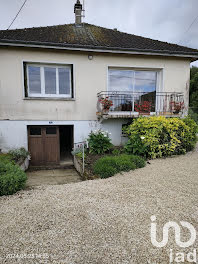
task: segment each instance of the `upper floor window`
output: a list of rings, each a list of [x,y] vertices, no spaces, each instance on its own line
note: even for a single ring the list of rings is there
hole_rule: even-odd
[[[72,65],[60,65],[48,64],[44,65],[40,64],[28,63],[25,64],[26,76],[26,97],[55,97],[68,98],[72,98]]]
[[[157,73],[156,71],[142,70],[119,69],[118,69],[110,68],[109,71],[109,85],[108,90],[111,91],[127,92],[140,93],[148,93],[156,91]]]
[[[149,106],[151,103],[151,112],[155,112],[156,101],[157,79],[157,71],[151,70],[144,70],[125,68],[109,68],[109,81],[108,90],[110,98],[113,102],[113,107],[114,111],[135,111],[137,105],[142,104],[142,102],[149,102]]]

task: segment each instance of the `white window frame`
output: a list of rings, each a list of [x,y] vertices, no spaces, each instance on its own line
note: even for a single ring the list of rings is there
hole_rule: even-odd
[[[28,97],[33,98],[37,97],[38,98],[72,98],[72,65],[53,64],[33,63],[26,63],[27,84]],[[41,89],[41,93],[31,93],[29,87],[30,87],[29,82],[29,73],[28,66],[39,67],[40,69],[40,75]],[[45,91],[45,76],[44,69],[45,67],[50,68],[55,68],[56,70],[56,94],[46,94]],[[68,94],[59,94],[59,78],[58,69],[60,68],[64,68],[69,69],[69,77],[70,89],[70,93]]]
[[[162,72],[163,68],[156,68],[150,67],[152,68],[137,67],[113,66],[108,66],[107,69],[107,91],[111,91],[108,89],[110,88],[109,83],[109,71],[112,70],[124,70],[122,71],[128,70],[132,71],[133,75],[132,86],[133,84],[133,91],[134,93],[135,81],[135,71],[145,71],[156,72],[156,93],[161,92],[162,88],[161,87]],[[159,106],[159,100],[158,96],[156,96],[155,111],[156,112],[151,112],[151,114],[155,114],[158,110]],[[132,106],[132,112],[133,112],[137,114],[138,113],[134,111],[134,101],[133,99]],[[117,112],[111,112],[113,114]],[[126,114],[128,113],[127,111]]]

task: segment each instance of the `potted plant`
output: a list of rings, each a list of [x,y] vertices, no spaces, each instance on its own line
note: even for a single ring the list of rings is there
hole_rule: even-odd
[[[170,104],[170,108],[172,113],[173,111],[173,114],[179,114],[184,108],[184,102],[179,102],[171,101]]]
[[[113,104],[112,100],[110,100],[108,96],[107,97],[99,99],[99,101],[102,105],[103,109],[102,107],[102,111],[105,113],[108,113],[111,106],[113,106]]]
[[[135,111],[138,112],[140,113],[138,114],[149,115],[151,111],[151,102],[147,101],[144,101],[138,104],[135,104]]]
[[[132,111],[132,103],[128,101],[125,102],[125,103],[121,105],[121,110],[124,111]]]

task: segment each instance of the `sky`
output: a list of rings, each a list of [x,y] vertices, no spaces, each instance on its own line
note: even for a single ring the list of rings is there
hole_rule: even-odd
[[[84,21],[88,23],[110,28],[116,28],[120,31],[173,43],[198,49],[198,0],[84,0],[85,4],[85,16]],[[62,24],[74,23],[74,5],[77,0],[27,0],[26,4],[11,27],[11,29],[20,28],[46,26]],[[7,29],[25,0],[0,0],[0,29]],[[198,61],[193,64],[198,66]]]

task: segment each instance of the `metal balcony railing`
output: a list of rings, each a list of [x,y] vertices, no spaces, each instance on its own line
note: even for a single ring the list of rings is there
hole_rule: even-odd
[[[182,115],[184,110],[184,97],[183,93],[169,92],[155,93],[157,92],[134,92],[112,91],[106,92],[101,92],[97,94],[98,98],[97,109],[99,114],[103,114],[114,115],[112,114],[123,115],[127,114],[130,115],[140,115],[138,114],[146,115],[150,114],[163,115],[169,116],[170,115]]]

